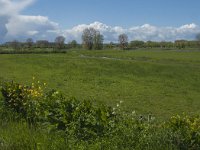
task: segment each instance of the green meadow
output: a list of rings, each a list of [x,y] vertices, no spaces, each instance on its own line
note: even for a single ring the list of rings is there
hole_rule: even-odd
[[[125,111],[130,112],[135,111],[139,114],[152,114],[158,120],[164,120],[175,114],[181,114],[184,112],[191,115],[200,113],[200,51],[190,50],[132,50],[128,51],[114,50],[101,50],[97,51],[75,50],[71,50],[64,54],[4,54],[0,55],[0,81],[11,80],[24,84],[28,84],[32,82],[33,75],[38,80],[42,82],[46,82],[49,88],[58,89],[67,97],[75,97],[81,100],[91,100],[99,103],[103,103],[113,107],[115,107],[119,101],[123,101],[122,108]]]

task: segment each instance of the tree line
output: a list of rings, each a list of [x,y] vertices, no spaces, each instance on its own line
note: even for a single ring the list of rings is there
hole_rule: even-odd
[[[52,48],[57,50],[64,49],[74,49],[78,48],[80,49],[82,48],[90,50],[114,49],[120,49],[124,50],[142,48],[155,48],[170,49],[174,48],[178,49],[191,48],[195,48],[200,47],[200,34],[197,34],[196,38],[197,39],[192,41],[184,40],[177,40],[173,42],[165,41],[157,42],[159,41],[149,41],[133,40],[129,42],[129,40],[127,34],[120,34],[118,37],[118,42],[116,42],[104,43],[104,36],[97,30],[93,28],[87,28],[83,31],[82,36],[82,42],[81,44],[79,43],[75,40],[73,40],[67,43],[65,43],[65,37],[63,36],[59,36],[55,38],[54,42],[50,42],[47,40],[39,40],[35,42],[34,42],[32,38],[28,38],[25,42],[20,42],[16,40],[2,44],[1,47],[13,48],[15,50],[25,49],[46,48]]]

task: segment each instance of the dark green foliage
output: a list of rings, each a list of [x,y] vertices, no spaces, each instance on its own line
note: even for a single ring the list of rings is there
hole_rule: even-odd
[[[3,84],[1,91],[4,98],[4,103],[7,108],[11,109],[16,112],[29,122],[29,123],[34,124],[40,124],[40,123],[49,125],[49,129],[53,129],[64,130],[68,134],[72,135],[79,139],[88,140],[96,137],[103,136],[109,130],[111,126],[110,122],[115,122],[115,115],[112,114],[112,109],[103,105],[99,106],[93,105],[91,101],[79,101],[74,98],[68,100],[64,97],[57,91],[53,90],[47,93],[43,93],[35,87],[29,86],[25,86],[12,82],[8,82]]]
[[[145,42],[143,41],[134,40],[136,41],[131,41],[129,45],[130,48],[143,48],[145,44]]]
[[[12,110],[17,113],[22,117],[26,119],[31,124],[36,122],[40,117],[40,109],[39,111],[40,105],[40,100],[43,93],[42,92],[38,87],[22,85],[14,82],[13,81],[11,82],[4,82],[1,89],[2,94],[4,102],[3,100],[3,102],[4,106]]]
[[[112,115],[112,111],[109,107],[101,106],[96,106],[90,101],[78,101],[77,99],[73,98],[67,100],[60,94],[55,94],[58,92],[50,92],[46,98],[41,104],[41,108],[44,113],[44,118],[50,123],[52,127],[56,129],[63,130],[68,134],[72,135],[79,139],[88,140],[96,137],[103,136],[108,130],[110,126],[110,122],[115,120],[115,115]]]
[[[60,92],[53,90],[39,94],[34,92],[38,89],[35,87],[22,85],[12,82],[6,82],[2,85],[1,90],[3,97],[3,102],[1,99],[0,108],[0,148],[3,149],[82,149],[161,149],[200,149],[200,117],[198,116],[190,117],[186,115],[180,116],[173,116],[168,122],[155,122],[153,115],[144,116],[138,115],[134,112],[128,113],[121,111],[120,106],[121,102],[117,104],[117,108],[113,108],[102,105],[98,105],[86,100],[80,101],[74,98],[66,99]],[[24,105],[28,101],[37,104],[30,107]],[[33,93],[25,92],[27,89],[31,90],[35,90]],[[32,123],[29,118],[37,118]],[[33,109],[35,113],[23,113],[32,111]],[[30,96],[29,100],[25,99]]]

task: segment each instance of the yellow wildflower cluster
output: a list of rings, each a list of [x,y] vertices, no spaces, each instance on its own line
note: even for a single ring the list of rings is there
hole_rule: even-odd
[[[40,81],[36,81],[35,78],[36,77],[33,77],[33,81],[31,85],[32,86],[24,89],[24,91],[25,89],[29,96],[30,95],[32,97],[39,97],[43,96],[43,92],[45,91],[43,91],[46,87],[46,83],[41,83]]]
[[[27,85],[20,84],[13,82],[5,82],[3,85],[1,90],[3,95],[5,98],[6,105],[7,105],[12,108],[13,108],[17,111],[21,111],[21,110],[25,109],[25,105],[27,107],[31,106],[29,102],[33,102],[34,100],[38,101],[38,100],[42,99],[43,96],[45,91],[44,91],[46,87],[45,88],[46,83],[43,83],[43,84],[39,81],[36,82],[35,79],[34,80],[31,84],[32,85],[27,86]]]
[[[195,132],[195,131],[199,131],[200,129],[200,117],[196,116],[198,117],[190,117],[186,115],[182,116],[179,115],[171,117],[170,122],[170,126],[175,126],[181,128],[179,127],[184,126],[186,127],[192,131]]]
[[[43,96],[44,90],[46,87],[46,83],[43,83],[43,84],[39,81],[36,82],[35,79],[35,77],[33,77],[33,83],[32,81],[31,86],[22,85],[20,84],[16,84],[15,87],[9,88],[8,89],[9,96],[16,97],[17,97],[18,94],[21,98],[29,97],[27,98],[33,97],[34,97],[34,98]]]

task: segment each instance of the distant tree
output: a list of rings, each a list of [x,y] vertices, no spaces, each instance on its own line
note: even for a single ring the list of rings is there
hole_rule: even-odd
[[[82,37],[82,41],[83,47],[90,50],[93,49],[97,49],[95,50],[100,49],[98,50],[103,49],[103,42],[104,38],[103,35],[101,35],[99,31],[98,31],[93,28],[86,28],[83,32]]]
[[[64,48],[65,37],[61,36],[59,36],[55,38],[55,42],[56,48],[60,49]]]
[[[200,34],[199,32],[196,36],[197,44],[198,42],[198,46],[200,49]]]
[[[172,42],[165,42],[165,48],[173,48],[174,47],[174,43]]]
[[[112,42],[110,42],[108,46],[111,50],[112,49],[115,47],[115,44]]]
[[[40,48],[47,48],[49,46],[49,42],[46,40],[38,40],[36,43],[37,47]]]
[[[94,38],[96,34],[97,31],[93,28],[87,28],[83,31],[82,38],[82,43],[85,48],[91,50],[93,47],[94,42]]]
[[[20,50],[20,42],[16,40],[15,40],[11,42],[10,43],[11,47],[15,50]]]
[[[99,31],[96,31],[95,36],[94,34],[93,45],[93,49],[98,50],[104,49],[103,48],[103,41],[104,39],[103,35],[101,35]]]
[[[118,39],[120,48],[124,50],[128,48],[128,36],[126,34],[123,34],[119,35]]]
[[[187,43],[187,41],[183,40],[176,40],[175,43],[176,48],[182,49],[186,47]]]
[[[78,44],[76,40],[73,40],[69,43],[71,48],[77,48]]]
[[[151,41],[147,41],[145,44],[146,49],[147,48],[160,47],[162,47],[160,46],[162,45],[157,42]]]
[[[34,43],[32,38],[29,38],[26,40],[26,44],[28,48],[32,48]]]
[[[142,48],[144,46],[145,42],[144,41],[140,41],[136,40],[135,41],[131,41],[129,45],[130,48]]]

